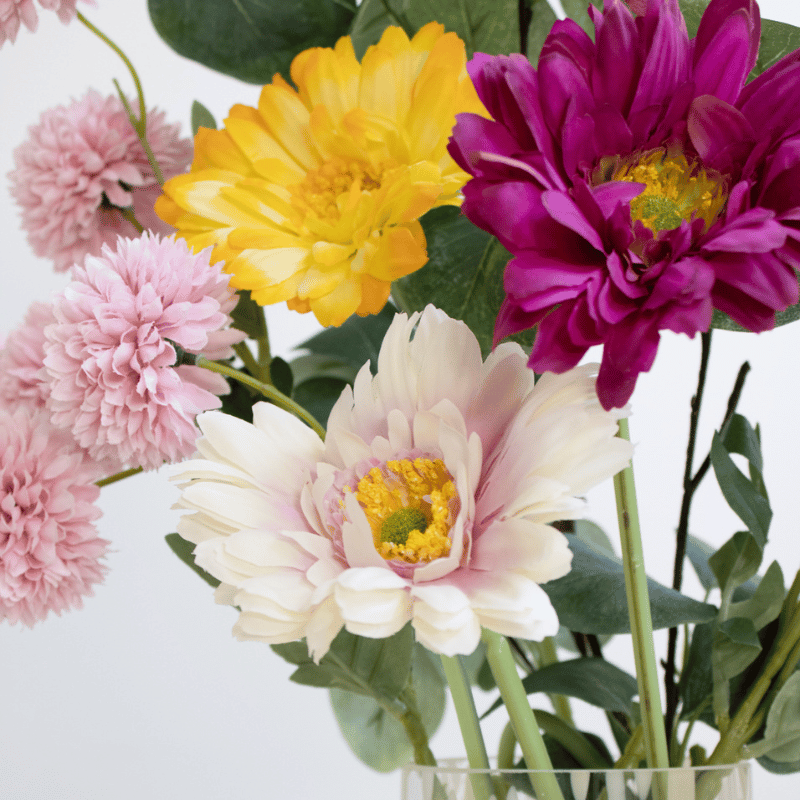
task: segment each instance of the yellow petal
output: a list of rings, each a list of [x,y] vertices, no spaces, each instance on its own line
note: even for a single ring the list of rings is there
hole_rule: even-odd
[[[320,159],[310,140],[309,131],[309,110],[294,91],[272,83],[263,87],[258,106],[259,112],[270,131],[283,148],[296,162],[302,168],[307,171],[320,163]]]
[[[366,273],[377,279],[390,282],[417,270],[427,263],[426,241],[419,222],[406,227],[394,227],[384,231],[376,251],[366,263]]]
[[[331,267],[343,261],[351,258],[354,254],[354,249],[352,245],[337,244],[325,241],[316,241],[312,247],[312,254],[315,262],[324,266]]]

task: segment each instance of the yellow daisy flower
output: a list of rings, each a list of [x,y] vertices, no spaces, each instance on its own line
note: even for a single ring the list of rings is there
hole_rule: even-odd
[[[333,48],[312,48],[297,55],[290,68],[297,91],[278,75],[261,92],[258,108],[234,105],[222,131],[200,129],[195,139],[195,157],[191,172],[169,179],[155,209],[196,250],[215,244],[213,261],[224,259],[234,288],[249,290],[260,305],[284,302],[299,312],[312,311],[323,325],[339,325],[355,312],[363,316],[381,311],[388,298],[392,281],[423,266],[427,260],[425,235],[417,219],[435,206],[461,204],[459,191],[469,176],[452,161],[445,148],[457,113],[472,112],[488,116],[467,76],[464,43],[453,33],[445,33],[442,25],[430,22],[410,40],[400,28],[390,26],[358,63],[349,37],[342,37]]]

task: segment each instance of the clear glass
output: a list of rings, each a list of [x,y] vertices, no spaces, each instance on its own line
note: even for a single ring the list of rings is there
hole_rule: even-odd
[[[733,766],[672,768],[665,770],[636,769],[632,770],[575,770],[555,771],[565,800],[752,800],[751,767],[750,762],[741,762]],[[441,761],[438,767],[408,765],[403,768],[401,800],[474,800],[472,777],[481,773],[489,773],[495,790],[491,800],[527,800],[537,797],[530,785],[527,770],[470,770],[464,759],[447,759]]]

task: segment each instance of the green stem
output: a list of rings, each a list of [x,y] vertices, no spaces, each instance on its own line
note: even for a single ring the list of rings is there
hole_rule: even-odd
[[[517,740],[512,723],[509,721],[506,725],[501,736],[498,749],[498,769],[512,769],[514,766],[514,756]]]
[[[483,637],[487,647],[487,659],[511,720],[528,769],[532,771],[530,779],[538,800],[563,800],[563,796],[553,771],[553,767],[540,732],[538,724],[530,708],[527,696],[518,673],[507,640],[500,634],[484,628]]]
[[[608,770],[612,765],[597,750],[585,736],[557,716],[536,708],[534,714],[538,727],[562,745],[579,763],[583,768],[597,770]]]
[[[134,211],[132,207],[126,208],[121,208],[120,211],[123,218],[134,226],[138,233],[143,233],[144,229],[142,225],[138,221],[135,216]]]
[[[270,368],[272,359],[270,343],[265,312],[263,306],[259,306],[262,315],[263,323],[261,327],[261,332],[257,338],[259,372],[257,373],[263,382],[271,384],[271,379]]]
[[[614,477],[628,609],[631,629],[648,766],[652,769],[664,769],[669,767],[668,747],[665,733],[653,640],[653,632],[647,581],[645,570],[633,472],[632,467],[628,466]],[[619,437],[629,440],[627,419],[620,419],[619,424]]]
[[[472,692],[461,660],[457,657],[449,657],[442,654],[441,661],[453,700],[470,766],[474,770],[489,770],[489,762]],[[489,800],[493,793],[493,788],[488,772],[480,772],[471,776],[476,800]]]
[[[623,752],[613,767],[616,769],[624,769],[637,767],[644,753],[643,740],[643,725],[638,725],[632,732]]]
[[[136,89],[139,107],[139,118],[134,115],[117,81],[113,80],[131,122],[146,153],[155,177],[159,184],[163,185],[164,181],[163,174],[146,139],[146,108],[142,86],[137,73],[131,61],[117,44],[90,22],[79,10],[77,16],[80,22],[116,53],[122,60],[130,73]]]
[[[407,710],[400,720],[404,727],[406,734],[414,749],[415,763],[428,766],[437,766],[436,760],[430,748],[428,735],[423,723],[418,707],[416,696],[413,686],[409,684],[399,696]]]
[[[557,716],[564,720],[568,724],[574,727],[574,720],[569,700],[566,696],[558,694],[552,694],[549,697]],[[547,666],[558,663],[558,658],[556,646],[552,637],[546,637],[539,645],[541,660],[541,666]]]
[[[257,390],[276,405],[292,413],[306,423],[323,439],[325,438],[325,430],[310,413],[273,386],[261,382],[250,376],[245,374],[226,364],[210,360],[203,356],[186,354],[195,365],[238,381]]]
[[[122,471],[103,479],[96,481],[95,485],[99,487],[103,487],[139,473],[143,471],[143,467],[135,467]]]
[[[244,365],[251,374],[257,376],[260,372],[260,365],[245,342],[240,342],[232,346],[234,351],[242,361]]]

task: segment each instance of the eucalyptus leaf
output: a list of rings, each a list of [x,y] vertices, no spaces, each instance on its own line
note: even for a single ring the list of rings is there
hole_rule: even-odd
[[[357,374],[357,367],[353,364],[345,362],[336,357],[313,353],[308,353],[292,360],[291,368],[295,383],[300,384],[307,380],[320,377],[337,379],[352,384]]]
[[[712,659],[715,680],[723,680],[727,681],[739,674],[758,657],[762,649],[755,627],[750,619],[735,617],[726,620],[719,624],[714,639]]]
[[[733,414],[726,424],[722,433],[722,442],[729,453],[737,453],[745,457],[759,472],[763,470],[763,459],[761,451],[760,438],[756,430],[750,424],[746,418],[739,414]]]
[[[631,710],[631,701],[638,692],[637,679],[602,658],[580,658],[555,663],[541,668],[525,677],[522,682],[527,694],[542,692],[548,694],[558,694],[576,698],[605,710],[629,714]],[[503,704],[499,698],[483,715],[483,718]]]
[[[764,736],[765,741],[771,745],[770,749],[765,753],[771,760],[783,763],[790,763],[800,761],[800,673],[794,672],[778,692],[768,712]]]
[[[710,591],[718,586],[716,577],[708,562],[709,557],[715,553],[715,548],[691,534],[687,537],[686,548],[686,554],[702,586],[706,591]]]
[[[783,572],[776,560],[770,566],[760,581],[753,595],[747,600],[731,603],[729,610],[730,616],[746,618],[752,621],[756,631],[760,631],[765,626],[777,618],[781,611],[785,595]]]
[[[610,539],[603,529],[596,524],[588,520],[576,520],[573,522],[575,535],[600,553],[606,555],[613,557],[617,557]]]
[[[682,718],[689,717],[699,710],[706,700],[711,697],[713,689],[713,674],[711,658],[714,633],[710,622],[693,627],[687,661],[681,673],[679,688],[680,696],[683,702],[681,713]]]
[[[231,315],[234,327],[245,332],[250,339],[257,340],[266,336],[266,326],[263,308],[252,299],[249,291],[241,290],[237,292],[239,300]]]
[[[717,578],[718,584],[724,592],[729,592],[734,588],[745,583],[756,574],[761,563],[763,555],[762,551],[755,539],[746,530],[735,534],[714,554],[707,561]]]
[[[211,586],[215,588],[220,585],[220,581],[198,566],[195,562],[193,554],[195,544],[184,539],[177,533],[172,533],[165,536],[166,542],[170,548],[178,557],[184,563]]]
[[[333,407],[348,383],[337,378],[325,377],[308,379],[293,389],[292,398],[315,418],[324,428],[327,424],[328,418]]]
[[[568,542],[573,554],[572,568],[566,576],[542,585],[542,589],[547,593],[563,626],[580,633],[609,634],[630,633],[630,626],[623,568],[619,560],[600,553],[574,536],[568,536]],[[715,606],[689,598],[648,578],[648,584],[654,629],[674,627],[689,622],[706,622],[715,618],[717,611]]]
[[[272,384],[281,392],[285,395],[291,397],[293,386],[293,373],[289,364],[283,359],[279,357],[273,357],[270,362],[269,367]]]
[[[495,321],[504,297],[503,274],[510,255],[496,239],[475,226],[455,208],[445,207],[431,210],[420,219],[426,234],[429,262],[422,268],[394,282],[393,289],[401,306],[414,311],[421,311],[428,303],[432,303],[453,318],[465,321],[476,336],[485,357],[491,351]],[[533,343],[533,333],[529,331],[519,337],[513,337],[524,346]]]
[[[279,0],[232,0],[226,3],[215,0],[147,0],[152,23],[160,37],[176,52],[215,70],[247,82],[266,85],[277,71],[288,78],[291,61],[301,50],[316,46],[333,46],[339,37],[346,34],[356,11],[335,0],[294,0],[290,3]]]
[[[717,480],[723,495],[731,508],[744,523],[762,550],[766,543],[768,531],[772,516],[772,511],[767,498],[759,492],[754,483],[745,476],[733,462],[719,434],[715,433],[712,441],[711,458]]]
[[[195,100],[192,105],[191,110],[191,124],[192,136],[196,135],[200,127],[215,129],[217,128],[217,124],[211,112],[199,101]]]

